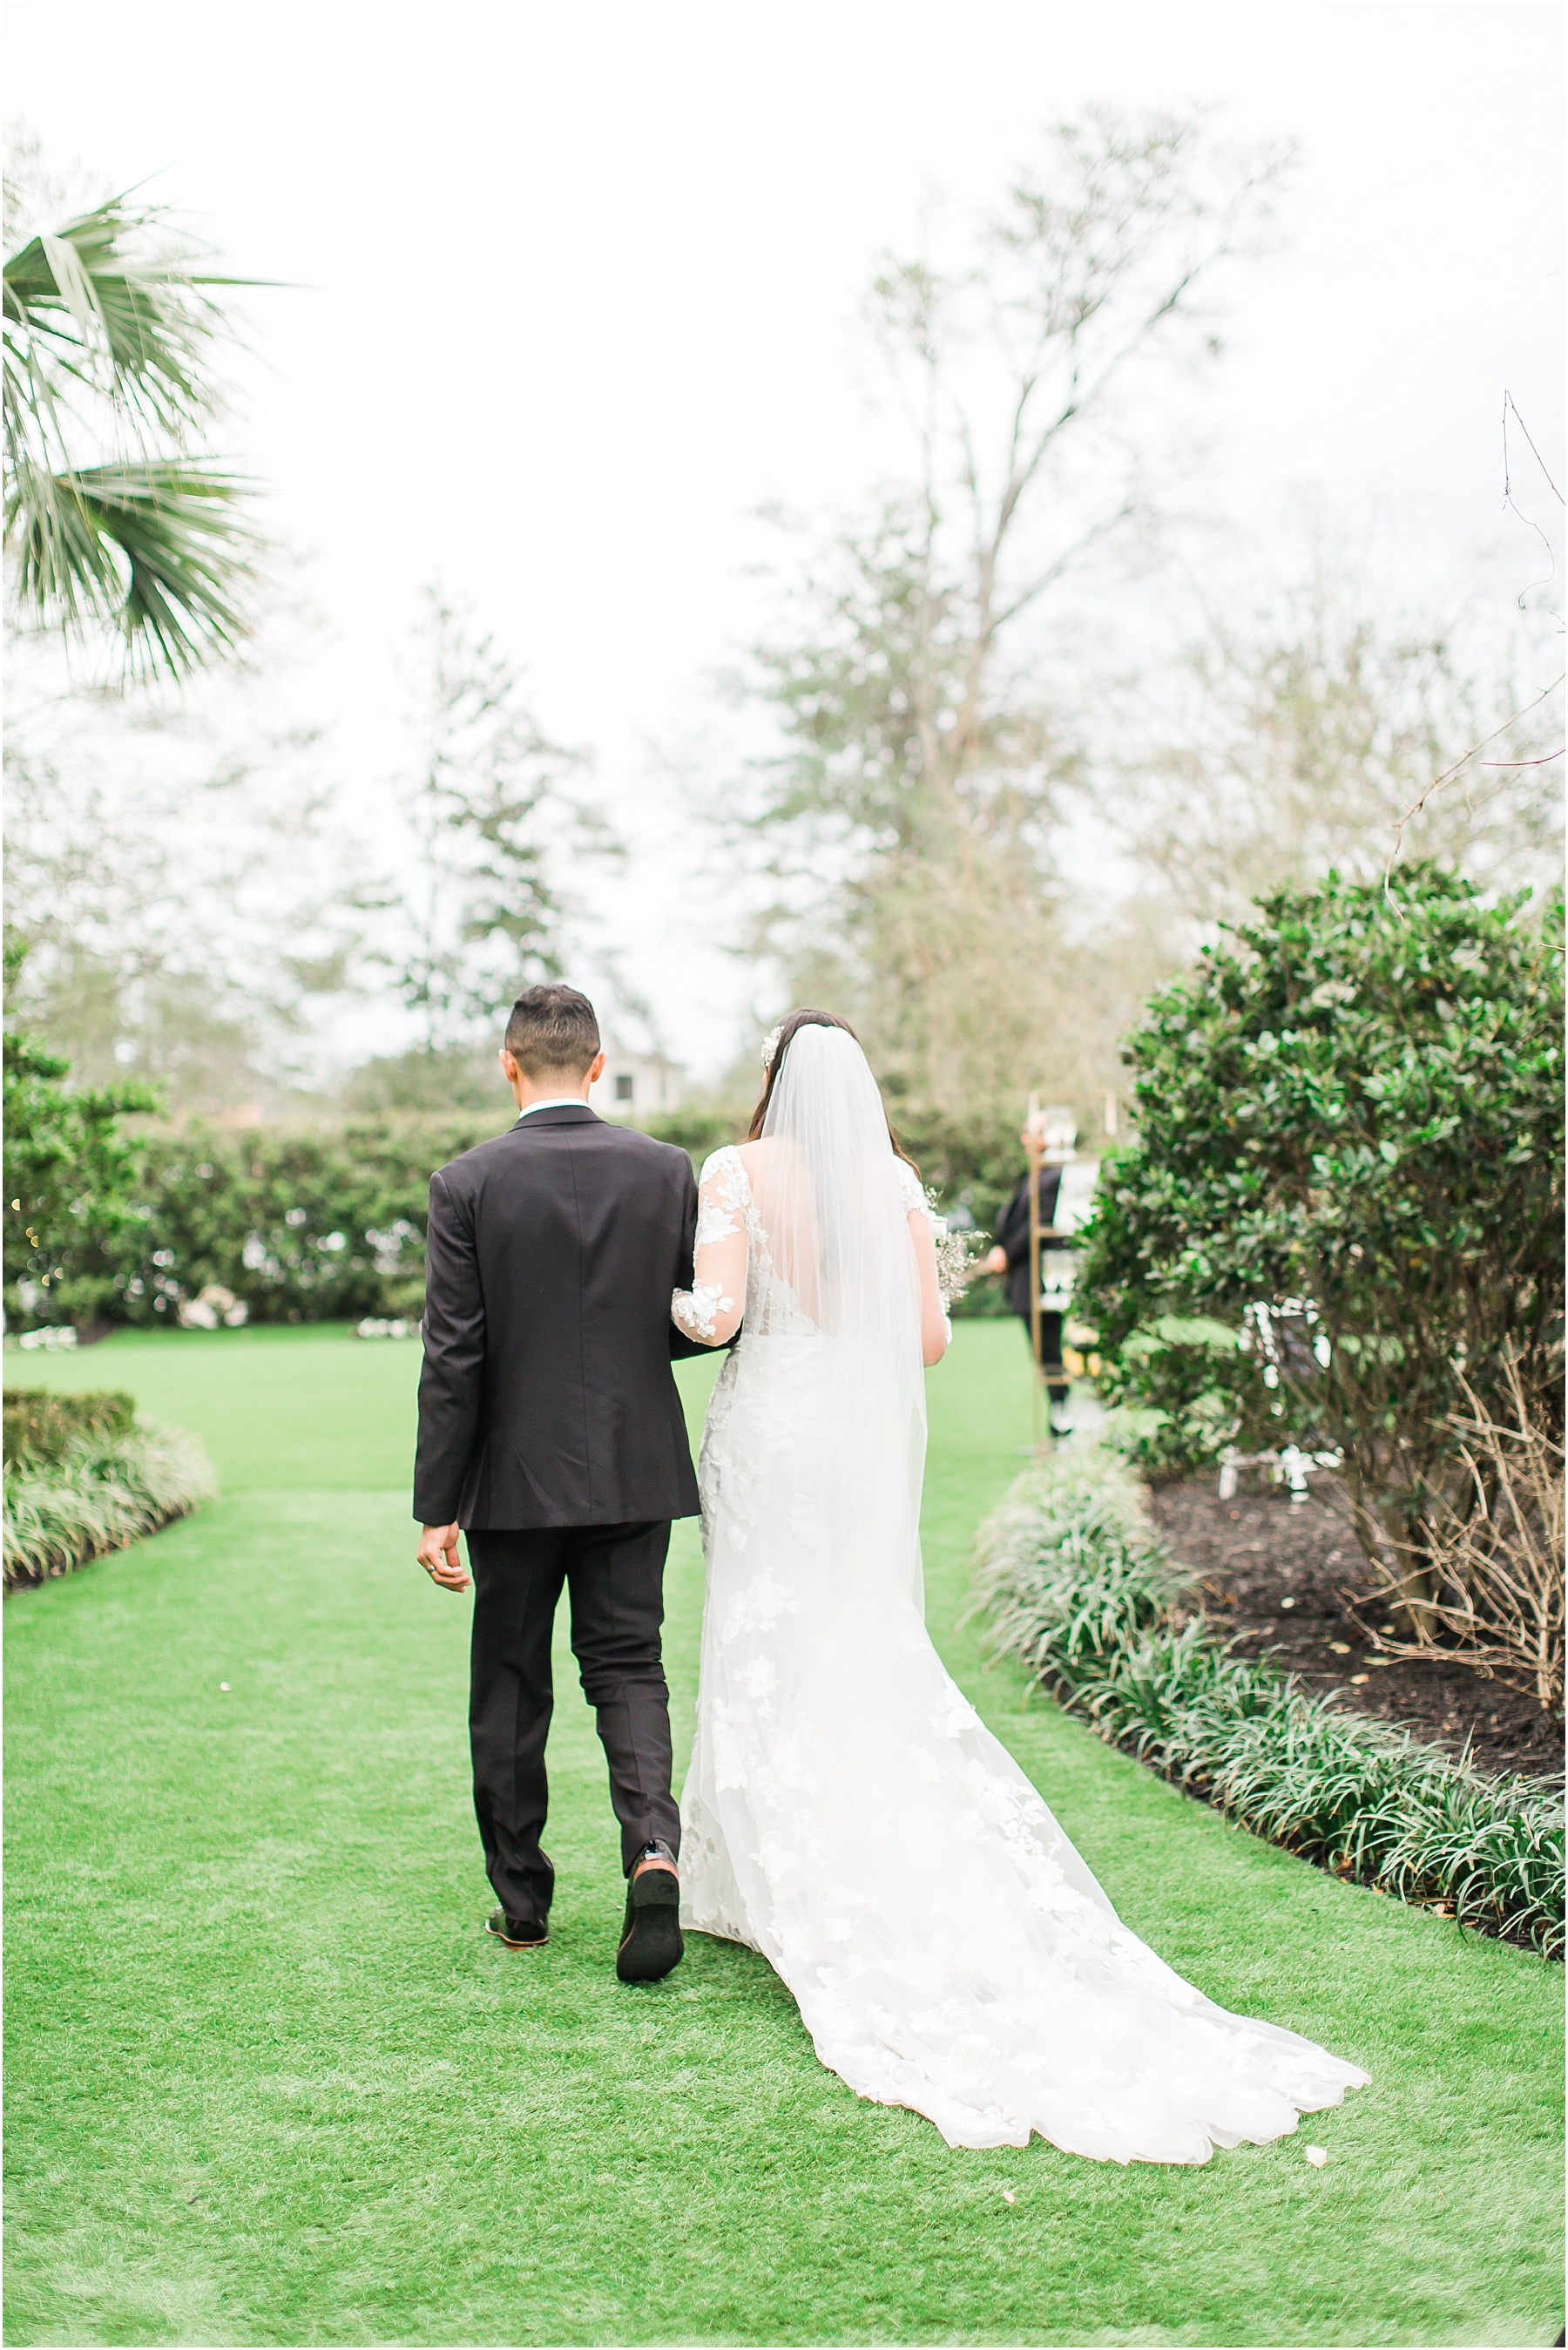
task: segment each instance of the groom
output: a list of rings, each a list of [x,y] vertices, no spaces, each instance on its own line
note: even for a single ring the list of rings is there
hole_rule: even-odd
[[[441,1588],[467,1588],[457,1537],[465,1533],[474,1584],[470,1720],[475,1804],[489,1877],[499,1904],[487,1925],[510,1950],[539,1949],[546,1940],[555,1872],[539,1842],[548,1807],[545,1747],[552,1709],[551,1633],[563,1584],[570,1590],[572,1646],[604,1747],[629,1889],[617,1971],[628,1982],[661,1979],[682,1957],[668,1698],[661,1660],[662,1578],[672,1519],[697,1514],[700,1503],[670,1356],[706,1351],[680,1338],[670,1320],[671,1292],[691,1285],[698,1194],[686,1152],[598,1118],[586,1098],[604,1063],[593,1005],[569,986],[532,987],[514,1004],[499,1058],[521,1113],[512,1128],[441,1169],[431,1180],[414,1514],[423,1526],[417,1559]]]

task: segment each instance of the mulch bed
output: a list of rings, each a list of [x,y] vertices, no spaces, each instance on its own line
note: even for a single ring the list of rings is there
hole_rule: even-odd
[[[1156,1488],[1149,1497],[1154,1517],[1176,1560],[1199,1572],[1201,1601],[1214,1627],[1233,1635],[1237,1654],[1268,1658],[1310,1690],[1459,1753],[1469,1740],[1472,1761],[1481,1769],[1554,1776],[1563,1768],[1563,1723],[1521,1695],[1453,1660],[1407,1661],[1381,1658],[1346,1604],[1356,1603],[1365,1622],[1375,1627],[1387,1619],[1373,1598],[1362,1555],[1348,1527],[1316,1493],[1293,1505],[1282,1487],[1240,1492],[1227,1503],[1219,1500],[1216,1474]]]

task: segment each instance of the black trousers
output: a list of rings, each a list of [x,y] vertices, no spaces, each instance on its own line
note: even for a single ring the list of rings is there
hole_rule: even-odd
[[[564,1583],[569,1586],[572,1647],[608,1762],[611,1801],[620,1828],[623,1866],[628,1873],[639,1851],[656,1838],[679,1853],[680,1820],[671,1792],[671,1742],[660,1644],[663,1573],[671,1524],[669,1521],[597,1526],[470,1532],[466,1538],[475,1586],[472,1644],[470,1724],[475,1807],[490,1881],[503,1909],[511,1917],[544,1920],[553,1897],[554,1869],[539,1841],[547,1816],[546,1738],[553,1708],[551,1654],[555,1614]]]
[[[1062,1362],[1064,1315],[1058,1313],[1043,1312],[1040,1317],[1040,1361],[1045,1372],[1048,1392],[1053,1403],[1065,1400],[1070,1391]],[[1033,1353],[1035,1347],[1031,1315],[1026,1312],[1020,1316],[1026,1342]]]

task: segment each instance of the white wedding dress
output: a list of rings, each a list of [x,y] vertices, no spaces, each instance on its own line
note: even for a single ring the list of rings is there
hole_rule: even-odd
[[[675,1298],[676,1320],[711,1341],[744,1324],[712,1393],[700,1461],[708,1583],[696,1734],[682,1804],[682,1925],[761,1951],[792,1991],[820,2059],[864,2097],[926,2115],[954,2147],[1027,2144],[1035,2131],[1067,2151],[1103,2160],[1203,2163],[1217,2147],[1273,2140],[1368,2076],[1289,2030],[1229,2014],[1189,1986],[1127,1929],[1029,1781],[945,1671],[924,1626],[918,1527],[925,1434],[919,1269],[909,1219],[926,1211],[914,1172],[892,1153],[877,1088],[848,1032],[806,1026],[789,1043],[751,1171],[735,1148],[716,1152],[702,1171],[695,1287]]]

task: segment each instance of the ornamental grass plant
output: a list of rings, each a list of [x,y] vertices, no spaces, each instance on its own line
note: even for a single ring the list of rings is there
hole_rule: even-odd
[[[6,1399],[4,1527],[4,1583],[9,1590],[67,1573],[98,1556],[128,1544],[187,1513],[216,1493],[216,1480],[199,1440],[182,1430],[135,1422],[130,1398],[117,1394],[56,1395],[21,1390]]]
[[[1106,1446],[1078,1443],[1024,1473],[980,1529],[974,1607],[985,1617],[994,1648],[1015,1656],[1100,1733],[1258,1834],[1336,1873],[1559,1956],[1563,1945],[1564,1842],[1562,1799],[1551,1787],[1511,1774],[1488,1775],[1407,1734],[1344,1712],[1269,1665],[1234,1657],[1190,1603],[1191,1580],[1169,1560],[1128,1466]]]

